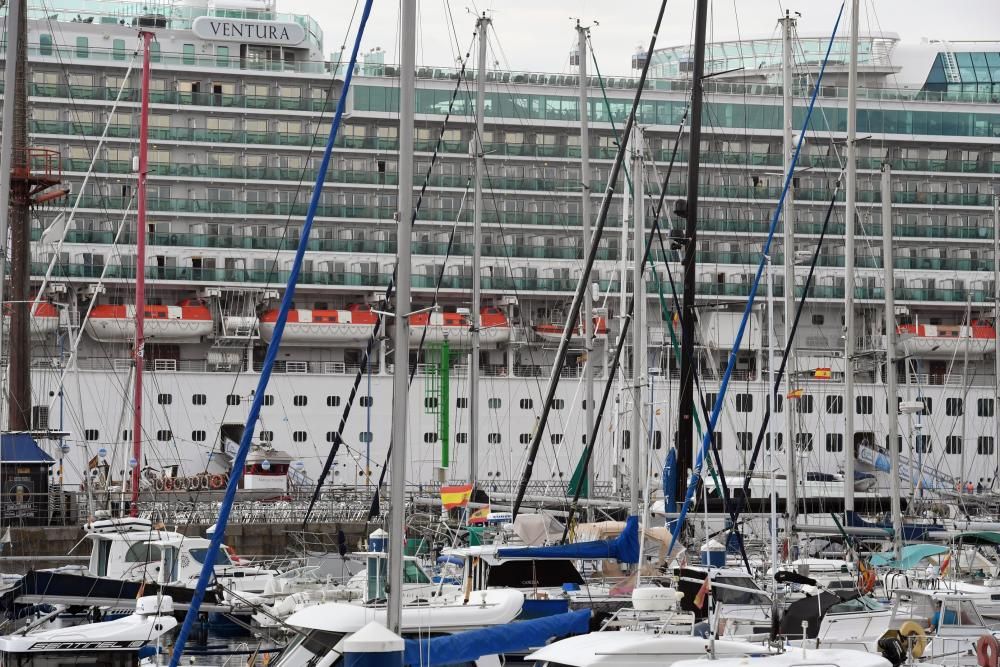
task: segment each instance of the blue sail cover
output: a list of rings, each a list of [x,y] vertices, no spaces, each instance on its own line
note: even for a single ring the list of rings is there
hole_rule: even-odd
[[[910,542],[918,542],[928,539],[929,534],[933,532],[938,532],[944,529],[944,526],[935,524],[911,524],[903,523],[901,532],[904,540]],[[847,511],[845,514],[845,522],[848,526],[860,528],[876,528],[884,530],[888,533],[892,535],[893,529],[891,522],[883,522],[879,523],[869,522],[863,519],[857,512]]]
[[[675,448],[671,447],[668,452],[664,465],[662,476],[664,497],[664,510],[667,514],[676,512],[677,467],[676,462],[677,453]]]
[[[405,639],[404,665],[430,667],[471,662],[483,656],[523,651],[543,646],[551,639],[589,632],[590,610],[581,610],[546,617],[426,639]]]
[[[616,559],[623,563],[634,564],[639,562],[638,516],[629,516],[621,534],[613,539],[573,543],[543,547],[515,548],[498,549],[498,558],[545,559]]]

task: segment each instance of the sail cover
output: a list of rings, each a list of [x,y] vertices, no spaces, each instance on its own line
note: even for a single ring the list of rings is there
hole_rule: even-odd
[[[942,554],[949,551],[948,547],[940,545],[926,544],[915,544],[902,547],[900,561],[895,561],[892,557],[892,553],[884,554],[874,554],[871,559],[871,564],[877,566],[887,566],[893,568],[906,570],[915,567],[919,562],[928,557]]]
[[[541,559],[553,558],[562,559],[616,559],[621,562],[632,564],[639,563],[638,516],[628,516],[622,533],[618,537],[608,540],[600,540],[542,547],[498,549],[498,558]]]
[[[589,632],[590,610],[580,610],[536,619],[420,640],[405,639],[404,664],[422,667],[433,667],[437,665],[450,665],[471,662],[483,656],[529,650],[543,646],[551,639]]]

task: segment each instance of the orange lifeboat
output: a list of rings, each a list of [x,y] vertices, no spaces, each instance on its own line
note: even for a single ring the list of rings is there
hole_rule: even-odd
[[[344,310],[306,309],[294,309],[289,311],[282,339],[282,344],[299,345],[319,345],[333,343],[359,343],[367,341],[373,332],[377,317],[370,307],[362,304],[351,304]],[[272,339],[279,311],[274,309],[262,313],[260,321],[261,338],[268,343]]]
[[[35,308],[30,320],[30,331],[33,338],[41,339],[58,331],[59,323],[59,315],[58,308],[52,303],[45,301],[41,301]],[[3,325],[6,333],[9,329],[10,304],[5,304],[4,309],[4,318]]]
[[[557,342],[561,340],[564,329],[564,324],[547,323],[534,326],[535,333],[543,340]],[[607,333],[607,328],[606,319],[602,317],[594,317],[594,329],[595,337],[599,338],[606,337]],[[571,337],[571,342],[577,344],[583,344],[585,336],[584,328],[582,324],[573,330]]]
[[[897,333],[906,339],[896,341],[901,347],[905,346],[908,353],[925,357],[950,357],[957,351],[964,351],[966,344],[970,353],[975,354],[993,353],[996,348],[996,330],[994,326],[981,322],[973,322],[971,327],[962,325],[939,325],[909,324],[897,326]]]
[[[471,323],[467,315],[455,312],[422,312],[410,316],[410,346],[415,347],[421,343],[442,343],[446,338],[451,346],[466,347],[471,344]],[[482,345],[492,346],[508,342],[511,336],[511,329],[509,321],[501,309],[494,307],[485,307],[480,309],[480,341]]]
[[[213,324],[211,312],[208,307],[198,301],[186,300],[175,306],[161,305],[145,305],[144,335],[149,342],[168,342],[172,343],[197,342],[203,337],[212,334]],[[86,324],[87,331],[91,337],[100,342],[126,342],[134,339],[135,316],[135,305],[99,305],[94,307]]]

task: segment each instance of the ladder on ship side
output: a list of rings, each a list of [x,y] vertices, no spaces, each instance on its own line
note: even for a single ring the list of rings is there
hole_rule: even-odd
[[[425,391],[424,409],[426,414],[437,416],[437,434],[441,447],[441,452],[439,466],[439,477],[441,482],[445,480],[450,463],[449,435],[450,429],[450,348],[447,339],[439,345],[429,350],[430,354],[437,357],[437,363],[428,364],[424,381]]]
[[[941,41],[942,49],[940,53],[942,58],[942,62],[947,82],[950,83],[961,83],[962,80],[956,56],[950,44],[945,41]]]

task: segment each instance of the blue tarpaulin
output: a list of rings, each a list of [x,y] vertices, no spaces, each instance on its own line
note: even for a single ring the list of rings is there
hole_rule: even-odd
[[[550,639],[585,633],[589,631],[590,610],[581,610],[537,619],[420,640],[405,639],[404,664],[425,667],[471,662],[484,656],[527,650],[544,646]]]
[[[54,459],[43,450],[28,433],[9,433],[0,436],[0,461],[7,463],[54,463]]]
[[[638,516],[629,516],[622,532],[617,538],[544,547],[514,548],[499,549],[497,553],[500,558],[515,558],[538,559],[550,558],[565,559],[616,559],[623,563],[636,564],[639,560]]]

